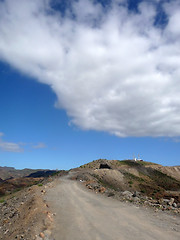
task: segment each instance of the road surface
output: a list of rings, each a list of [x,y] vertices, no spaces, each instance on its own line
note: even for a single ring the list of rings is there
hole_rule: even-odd
[[[52,232],[55,240],[162,240],[180,240],[180,219],[178,216],[174,216],[162,212],[156,213],[151,210],[144,209],[128,203],[123,203],[113,199],[105,197],[100,194],[95,194],[85,188],[81,183],[75,181],[59,178],[47,192],[46,199],[50,207],[51,212],[55,213],[54,220],[54,228]]]

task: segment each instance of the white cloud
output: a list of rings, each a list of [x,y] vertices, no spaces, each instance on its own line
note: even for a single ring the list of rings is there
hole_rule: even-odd
[[[1,151],[10,152],[23,152],[24,150],[25,149],[21,148],[21,144],[11,142],[7,142],[3,140],[0,138],[0,149]],[[5,134],[2,133],[0,133],[0,137],[1,137]]]
[[[155,6],[143,3],[139,5],[139,13],[130,13],[124,4],[117,5],[118,1],[114,1],[109,10],[104,11],[100,4],[93,5],[92,1],[84,0],[74,3],[72,9],[75,19],[71,18],[72,11],[67,12],[63,18],[60,13],[54,11],[50,12],[50,1],[37,0],[5,0],[0,3],[0,58],[23,72],[35,77],[41,82],[48,84],[57,95],[57,106],[65,109],[71,118],[71,122],[83,129],[90,129],[109,132],[118,136],[180,136],[180,98],[179,94],[180,88],[180,29],[178,24],[180,20],[180,5],[178,1],[164,4],[164,8],[168,16],[169,22],[164,29],[154,27],[154,20],[156,16]],[[84,11],[80,11],[80,5],[82,9],[82,5]]]
[[[0,132],[0,151],[11,152],[24,152],[24,150],[29,150],[27,151],[34,149],[40,149],[48,147],[42,142],[36,143],[38,144],[27,143],[21,142],[17,143],[4,141],[2,138],[4,135],[4,133]]]
[[[33,146],[34,149],[39,149],[46,148],[46,145],[43,143],[39,143]]]

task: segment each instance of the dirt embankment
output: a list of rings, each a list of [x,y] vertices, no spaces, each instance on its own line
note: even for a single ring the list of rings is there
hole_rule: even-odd
[[[25,189],[13,194],[8,196],[3,199],[1,197],[0,210],[0,239],[5,240],[11,240],[15,239],[20,240],[29,240],[42,239],[38,236],[43,236],[44,231],[48,231],[48,229],[51,225],[52,221],[52,217],[48,210],[48,206],[43,200],[42,196],[44,193],[43,187],[33,186],[31,188]]]

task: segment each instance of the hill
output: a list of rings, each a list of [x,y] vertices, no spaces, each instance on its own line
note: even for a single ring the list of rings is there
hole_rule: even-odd
[[[63,172],[64,171],[48,170],[40,170],[30,169],[16,170],[15,168],[9,167],[0,167],[0,197],[5,195],[13,193],[22,189],[33,185],[40,184],[46,179],[50,176]]]
[[[111,190],[114,194],[119,193],[124,191],[128,191],[132,193],[137,192],[142,195],[150,197],[154,199],[168,198],[169,199],[173,197],[175,201],[180,202],[180,166],[170,167],[166,167],[151,162],[128,160],[112,160],[101,159],[85,164],[76,169],[78,173],[76,178],[83,181],[89,182],[89,188],[95,189],[99,187],[104,187],[107,191],[107,189]]]
[[[114,224],[123,221],[127,213],[122,217],[122,211],[126,205],[132,224],[128,224],[125,219],[125,223],[128,228],[136,222],[132,210],[137,208],[137,215],[140,209],[145,211],[149,217],[150,209],[153,215],[158,214],[151,222],[158,224],[162,225],[162,221],[169,212],[169,217],[164,229],[172,228],[173,232],[178,231],[178,219],[180,212],[180,166],[172,167],[165,167],[151,162],[127,160],[120,161],[114,160],[100,159],[83,165],[78,168],[67,171],[57,171],[40,170],[23,177],[6,179],[7,180],[0,179],[0,224],[2,227],[0,229],[0,239],[6,240],[13,239],[50,239],[51,229],[54,219],[56,215],[64,221],[62,223],[58,221],[59,225],[57,233],[60,236],[59,229],[68,229],[61,226],[72,226],[72,219],[77,212],[77,218],[79,224],[79,216],[86,214],[86,217],[82,222],[88,223],[88,219],[93,219],[91,225],[96,223],[95,227],[99,231],[98,225],[101,220],[98,220],[96,213],[105,220],[112,216],[121,216],[122,220],[117,221],[117,217],[115,217],[115,221],[110,219],[110,228],[114,229]],[[122,204],[123,208],[117,208],[117,202],[107,198],[99,196],[102,194],[111,198],[127,202]],[[47,194],[50,190],[52,192],[50,201],[47,203]],[[108,225],[102,224],[102,231],[104,237],[104,230]],[[165,211],[160,221],[159,214],[161,211]],[[51,205],[54,201],[53,212],[51,212]],[[144,229],[144,219],[140,226]],[[101,209],[93,212],[94,207]],[[132,208],[131,204],[135,204],[136,208]],[[66,217],[69,213],[73,213],[68,218]],[[58,210],[54,212],[55,204]],[[89,193],[85,188],[85,185],[89,189]],[[74,220],[73,222],[77,227],[78,225]],[[68,219],[67,224],[63,219]],[[78,181],[71,181],[68,179],[73,179]],[[79,208],[79,212],[73,210]],[[67,175],[64,179],[60,177]],[[91,194],[91,191],[98,194]],[[117,215],[117,209],[120,213]],[[108,205],[104,202],[108,201]],[[155,224],[153,227],[153,233]]]
[[[47,171],[49,170],[39,169],[30,169],[26,168],[21,170],[18,170],[12,167],[0,167],[0,177],[3,181],[4,180],[11,178],[18,178],[28,176],[31,174],[35,173],[39,171]]]

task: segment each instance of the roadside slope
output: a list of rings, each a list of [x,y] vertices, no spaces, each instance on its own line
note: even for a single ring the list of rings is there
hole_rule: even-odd
[[[102,240],[142,240],[140,239],[153,240],[159,239],[168,240],[176,240],[180,239],[180,232],[179,228],[180,224],[180,218],[177,216],[168,215],[164,213],[155,213],[149,209],[138,208],[129,204],[116,201],[98,194],[91,193],[83,187],[77,182],[61,178],[53,182],[53,187],[49,188],[45,197],[50,207],[51,212],[55,213],[54,218],[55,222],[53,234],[55,240],[71,240],[69,239],[78,240]]]

